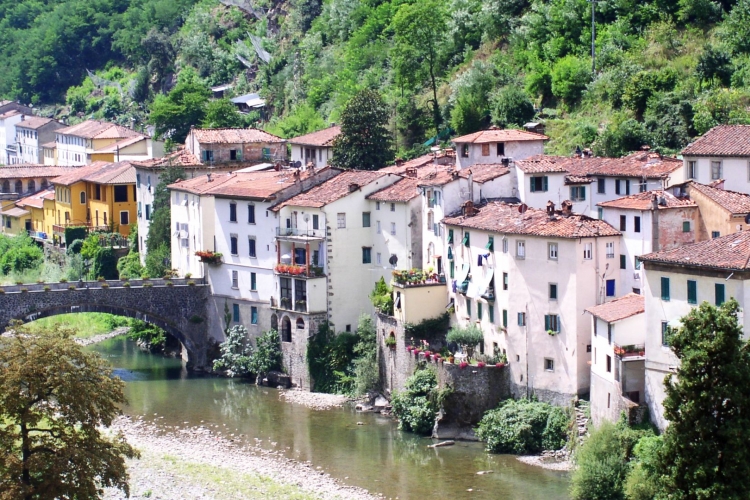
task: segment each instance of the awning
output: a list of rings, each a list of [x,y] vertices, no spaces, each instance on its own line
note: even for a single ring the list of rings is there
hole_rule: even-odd
[[[469,264],[464,263],[462,267],[457,276],[456,279],[458,283],[461,283],[467,280],[467,277],[470,271],[470,264]]]

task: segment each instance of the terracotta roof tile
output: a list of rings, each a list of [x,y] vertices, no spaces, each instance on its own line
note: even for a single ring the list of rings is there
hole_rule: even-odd
[[[750,195],[742,193],[726,190],[711,186],[702,184],[696,182],[692,182],[688,185],[690,190],[696,190],[726,210],[733,214],[745,214],[750,213]]]
[[[76,167],[64,167],[43,165],[31,164],[19,164],[17,165],[0,167],[0,179],[43,178],[51,179],[75,171]]]
[[[463,178],[468,178],[469,174],[471,173],[473,181],[481,184],[505,175],[509,173],[509,168],[501,164],[475,164],[470,167],[462,169],[458,171],[459,176]]]
[[[57,134],[68,135],[89,139],[97,138],[102,139],[113,138],[111,139],[139,136],[143,135],[133,130],[111,123],[94,120],[88,120],[72,126],[62,128],[57,130]]]
[[[333,141],[341,132],[341,126],[334,125],[325,129],[290,139],[289,142],[293,144],[316,146],[332,146]]]
[[[386,167],[379,170],[380,172],[393,173],[401,175],[405,174],[407,169],[412,168],[420,169],[423,167],[433,164],[434,158],[433,154],[428,154],[406,161],[400,164]]]
[[[25,116],[23,120],[15,125],[19,127],[30,129],[37,129],[52,122],[58,123],[54,119],[36,116]]]
[[[367,196],[367,199],[376,201],[393,202],[407,202],[419,196],[418,186],[419,182],[418,178],[405,177],[391,185],[386,187]]]
[[[564,181],[565,185],[580,184],[589,184],[597,180],[591,177],[574,175],[566,175]]]
[[[211,180],[209,183],[207,175],[198,176],[194,178],[176,182],[168,186],[169,189],[185,191],[195,194],[203,194],[212,189],[214,189],[221,184],[233,181],[235,178],[232,173],[211,173]]]
[[[56,147],[56,143],[55,141],[51,141],[40,145],[42,148],[49,149],[55,149]]]
[[[84,180],[86,176],[96,174],[99,170],[103,169],[112,164],[104,161],[96,161],[89,165],[78,167],[70,168],[67,172],[52,180],[52,184],[68,186]]]
[[[703,267],[717,269],[742,271],[750,269],[750,231],[743,231],[729,235],[668,250],[642,255],[639,259],[643,262],[663,263],[695,267]]]
[[[357,189],[388,175],[379,171],[347,170],[323,183],[316,186],[285,201],[272,208],[276,211],[285,206],[322,207],[346,196],[354,189]]]
[[[626,295],[593,307],[587,308],[586,311],[608,323],[615,322],[645,312],[645,297],[634,293],[630,293]]]
[[[23,198],[15,202],[16,207],[24,207],[29,206],[37,208],[43,208],[43,203],[45,199],[54,199],[55,196],[54,189],[50,188],[33,194],[29,196]]]
[[[478,207],[478,213],[470,217],[459,215],[445,218],[443,222],[447,225],[453,225],[499,233],[531,235],[566,238],[577,238],[607,236],[617,236],[621,233],[604,221],[577,214],[566,216],[557,213],[551,219],[545,210],[529,208],[524,214],[519,213],[519,205],[500,202],[490,202],[485,205]]]
[[[491,128],[490,129],[476,132],[453,139],[452,142],[457,143],[473,143],[477,144],[486,143],[524,141],[531,141],[548,140],[547,136],[523,130]]]
[[[750,126],[746,125],[720,125],[713,128],[682,150],[682,155],[689,156],[701,156],[705,155],[714,156],[750,156]]]
[[[523,160],[516,161],[514,162],[517,167],[518,168],[525,173],[537,173],[568,172],[567,164],[570,158],[565,157],[540,154],[532,156]]]
[[[15,207],[11,208],[10,208],[1,212],[0,213],[3,215],[13,217],[21,217],[29,214],[29,211],[22,209],[24,208]]]
[[[99,184],[135,184],[136,180],[136,176],[135,169],[130,162],[119,162],[108,164],[93,172],[86,175],[82,180]]]
[[[225,129],[193,129],[191,132],[198,142],[202,144],[229,144],[252,143],[260,142],[265,143],[282,143],[286,142],[284,139],[255,128],[241,129],[223,128]]]
[[[231,174],[234,180],[216,185],[205,193],[217,196],[224,196],[262,200],[272,200],[278,192],[293,185],[300,180],[310,177],[310,171],[300,171],[288,169],[279,171],[274,170],[250,172],[235,172]],[[200,176],[200,178],[207,180],[207,176]],[[299,177],[295,177],[295,172],[299,172]]]
[[[563,165],[570,174],[581,176],[637,177],[651,179],[662,179],[683,166],[683,161],[675,158],[663,157],[657,153],[640,151],[618,158],[611,158],[591,157],[587,158],[573,157],[568,159]]]
[[[205,167],[198,158],[183,146],[180,146],[179,148],[161,158],[155,158],[147,160],[132,162],[133,165],[140,168],[150,168],[157,169],[166,168],[172,166],[184,168],[187,167]]]
[[[11,110],[4,113],[0,114],[0,120],[3,120],[13,116],[22,114],[20,111],[16,110]]]
[[[642,192],[612,200],[598,203],[597,206],[611,208],[641,210],[649,210],[652,205],[652,201],[655,196],[658,200],[663,199],[665,202],[657,204],[659,209],[663,209],[693,207],[697,207],[696,203],[689,199],[676,197],[668,191],[656,190]]]

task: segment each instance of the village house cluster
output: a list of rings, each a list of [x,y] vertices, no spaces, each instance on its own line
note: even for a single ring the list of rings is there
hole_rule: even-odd
[[[66,226],[109,228],[126,236],[136,223],[142,257],[153,211],[154,189],[167,167],[181,167],[186,177],[169,186],[172,220],[171,265],[179,274],[205,279],[212,289],[210,335],[222,341],[225,313],[254,336],[272,328],[280,332],[286,370],[296,385],[310,387],[304,356],[308,339],[326,321],[338,331],[354,331],[361,312],[375,313],[369,295],[380,278],[393,285],[395,322],[414,322],[450,311],[452,325],[477,325],[485,334],[481,352],[506,356],[514,393],[566,405],[573,397],[589,394],[594,422],[648,410],[653,421],[663,430],[664,375],[675,371],[678,362],[668,346],[668,333],[690,309],[705,301],[719,305],[734,296],[745,310],[750,279],[750,126],[717,126],[683,150],[681,159],[664,157],[645,148],[620,158],[599,158],[579,149],[568,157],[544,155],[545,135],[536,130],[489,129],[453,139],[453,147],[375,171],[342,170],[329,166],[334,139],[342,132],[337,125],[288,141],[256,129],[192,129],[182,147],[165,155],[162,142],[121,126],[90,120],[70,127],[32,115],[29,108],[6,102],[0,104],[0,183],[3,231],[12,235],[24,230],[38,240],[61,244]],[[408,279],[409,270],[420,270],[421,281]],[[387,328],[379,324],[378,335],[388,335]]]

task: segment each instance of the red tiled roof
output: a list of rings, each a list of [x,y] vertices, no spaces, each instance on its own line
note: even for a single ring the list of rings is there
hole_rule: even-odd
[[[643,262],[663,263],[696,267],[703,267],[715,269],[744,271],[750,269],[750,231],[743,231],[733,234],[701,242],[686,245],[672,249],[642,255],[639,259]]]
[[[391,202],[407,202],[419,196],[418,185],[420,181],[416,178],[406,177],[386,187],[367,196],[367,199],[378,201]]]
[[[200,160],[188,150],[184,146],[180,146],[179,148],[161,158],[155,158],[147,160],[132,162],[133,165],[140,168],[150,168],[157,169],[166,168],[172,166],[184,168],[187,167],[204,167]]]
[[[564,181],[565,185],[580,184],[589,184],[597,180],[591,177],[574,175],[566,175]]]
[[[518,212],[519,205],[500,202],[490,202],[480,207],[478,213],[470,217],[460,215],[446,218],[442,221],[447,225],[452,225],[500,233],[532,235],[566,238],[577,238],[607,236],[617,236],[621,233],[604,221],[577,214],[566,216],[556,213],[551,219],[544,210],[530,208],[523,214]]]
[[[705,155],[714,156],[750,156],[750,126],[746,125],[720,125],[713,128],[682,150],[682,155],[687,156],[701,156]]]
[[[179,181],[169,185],[168,188],[174,190],[186,191],[195,194],[203,194],[220,185],[234,180],[235,178],[234,174],[230,173],[212,173],[210,183],[206,174],[189,179]]]
[[[645,297],[634,293],[630,293],[622,297],[617,298],[611,301],[592,307],[586,309],[586,311],[608,323],[615,322],[645,312]]]
[[[500,177],[509,173],[509,168],[501,164],[476,164],[466,168],[464,168],[458,171],[459,176],[463,178],[468,178],[469,174],[471,173],[473,181],[481,184],[494,179]]]
[[[219,129],[193,129],[191,132],[198,142],[202,144],[229,144],[252,143],[282,143],[287,142],[281,138],[261,130],[253,128],[243,129],[221,128]]]
[[[457,143],[473,143],[477,144],[486,143],[509,142],[520,141],[531,141],[548,140],[547,136],[523,130],[491,128],[490,129],[476,132],[453,139],[452,142]]]
[[[1,114],[0,115],[0,120],[4,120],[5,119],[13,116],[22,114],[20,111],[16,110],[10,110],[6,112]]]
[[[398,165],[394,165],[383,168],[379,170],[380,172],[393,173],[401,175],[405,174],[406,170],[413,167],[418,169],[433,164],[434,158],[433,154],[428,154],[409,160]]]
[[[568,172],[567,166],[566,166],[570,158],[565,157],[540,154],[532,156],[523,160],[515,161],[515,165],[522,171],[525,173],[535,173]]]
[[[341,132],[341,126],[335,125],[325,129],[290,139],[289,142],[293,144],[316,146],[331,146],[334,140]]]
[[[272,200],[278,192],[293,185],[299,180],[309,177],[312,172],[287,169],[279,171],[274,170],[250,172],[235,172],[231,174],[233,180],[216,185],[204,192],[216,196],[247,198],[258,200]],[[207,176],[200,176],[202,180],[207,181]],[[299,172],[299,176],[295,176],[295,172]]]
[[[347,170],[323,183],[316,186],[281,203],[272,208],[275,212],[285,206],[322,207],[346,196],[354,189],[355,190],[388,175],[378,171]]]
[[[620,158],[606,158],[594,157],[584,158],[576,157],[568,158],[563,165],[569,173],[579,176],[635,177],[653,179],[662,179],[683,166],[682,161],[675,158],[663,157],[657,153],[638,151]]]
[[[136,180],[136,176],[135,169],[130,162],[119,162],[108,164],[96,171],[85,176],[82,180],[99,184],[135,184]]]
[[[53,184],[60,185],[69,186],[84,180],[86,176],[96,174],[99,170],[103,169],[112,164],[104,161],[97,161],[85,166],[70,168],[67,172],[51,181]]]
[[[652,201],[655,196],[658,200],[663,199],[664,203],[658,203],[658,209],[662,209],[692,207],[697,207],[696,203],[689,199],[676,197],[668,191],[656,190],[642,192],[612,200],[598,203],[597,206],[611,208],[641,210],[649,210],[652,205]]]
[[[73,167],[65,167],[30,164],[20,164],[16,165],[0,167],[0,179],[44,178],[52,179],[77,170]]]
[[[37,129],[51,122],[55,121],[54,119],[36,116],[30,116],[26,115],[23,120],[15,126],[30,129]]]
[[[750,195],[733,191],[726,190],[694,182],[689,183],[689,189],[694,189],[707,197],[721,207],[733,214],[743,214],[750,213]]]
[[[20,207],[31,206],[37,208],[43,208],[43,203],[45,199],[54,199],[55,197],[54,189],[49,188],[26,197],[19,200],[15,202],[16,207]]]
[[[143,134],[119,125],[111,123],[94,120],[87,120],[83,122],[72,126],[62,128],[57,130],[57,134],[68,135],[89,139],[113,139],[139,136],[143,136]]]

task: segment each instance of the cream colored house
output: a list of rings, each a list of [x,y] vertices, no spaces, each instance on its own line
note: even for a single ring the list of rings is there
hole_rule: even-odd
[[[333,154],[333,143],[336,138],[341,132],[341,127],[333,124],[332,126],[318,131],[291,139],[289,141],[291,149],[291,161],[295,162],[299,161],[302,165],[312,164],[313,167],[320,168],[326,167]]]
[[[88,120],[78,124],[56,130],[56,159],[57,165],[66,166],[77,166],[88,165],[97,160],[94,156],[98,150],[122,141],[126,139],[145,138],[143,134],[119,125],[95,120]],[[102,161],[112,162],[117,160],[109,156]],[[155,154],[159,152],[152,149]]]
[[[749,229],[750,225],[746,221],[750,212],[750,195],[740,192],[723,189],[727,181],[721,180],[706,185],[695,182],[684,183],[684,190],[691,199],[699,208],[701,216],[701,240],[722,236]]]
[[[683,160],[683,180],[693,180],[702,184],[709,184],[714,181],[725,180],[726,188],[730,190],[750,194],[750,125],[718,125],[710,130],[683,149],[681,153]]]
[[[16,142],[17,150],[15,163],[34,164],[44,164],[44,153],[41,145],[54,139],[56,130],[63,128],[64,125],[50,118],[24,115],[23,119],[16,124]]]
[[[547,136],[523,130],[493,128],[455,138],[452,142],[456,145],[457,159],[457,165],[459,169],[478,164],[499,164],[512,160],[520,160],[543,153],[544,143],[548,138]]]

